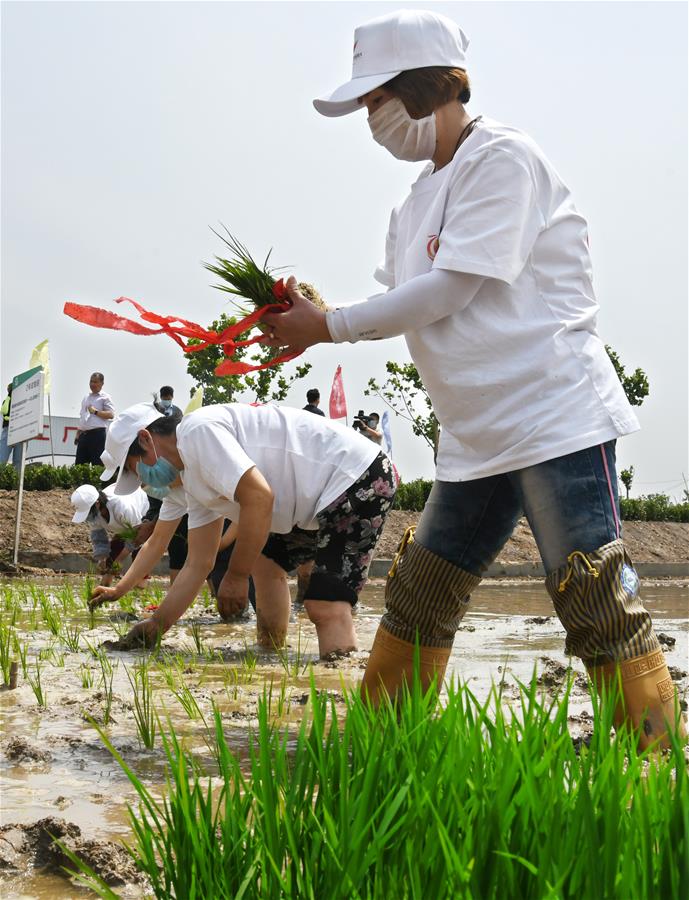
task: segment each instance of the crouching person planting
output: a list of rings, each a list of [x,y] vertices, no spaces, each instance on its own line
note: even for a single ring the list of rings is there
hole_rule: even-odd
[[[251,574],[255,582],[258,642],[272,649],[284,645],[291,605],[285,574],[307,559],[315,562],[303,604],[317,631],[320,656],[354,650],[357,646],[352,610],[366,580],[369,563],[395,493],[395,479],[390,461],[375,445],[341,425],[301,410],[270,406],[254,407],[237,403],[204,407],[178,421],[162,416],[132,431],[130,444],[119,455],[120,474],[115,491],[125,493],[143,484],[161,495],[180,478],[188,512],[188,553],[186,563],[160,607],[149,620],[137,624],[124,639],[124,644],[154,644],[190,606],[214,563],[226,517],[238,526],[231,562],[218,588],[218,605],[227,615],[246,607]]]

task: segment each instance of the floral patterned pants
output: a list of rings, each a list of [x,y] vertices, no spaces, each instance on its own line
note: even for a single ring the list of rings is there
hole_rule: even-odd
[[[354,606],[365,583],[374,548],[382,530],[386,516],[393,503],[397,482],[391,461],[382,451],[357,481],[345,492],[317,515],[318,530],[306,530],[296,527],[289,534],[271,534],[262,553],[288,572],[304,562],[314,560],[315,564],[304,600],[347,601]]]

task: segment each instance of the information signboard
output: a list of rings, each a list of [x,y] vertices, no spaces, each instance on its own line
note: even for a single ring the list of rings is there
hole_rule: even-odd
[[[44,376],[42,367],[38,366],[14,377],[12,384],[12,399],[7,442],[9,446],[28,441],[43,434],[44,418]]]
[[[30,441],[27,446],[26,456],[27,460],[54,455],[64,457],[74,457],[76,453],[75,439],[79,426],[79,417],[46,416],[42,434]]]

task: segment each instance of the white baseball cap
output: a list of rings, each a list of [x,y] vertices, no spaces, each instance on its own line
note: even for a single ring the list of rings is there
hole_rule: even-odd
[[[313,101],[315,109],[326,117],[344,116],[362,107],[357,98],[384,84],[404,71],[433,66],[466,68],[465,51],[470,41],[455,22],[443,15],[426,11],[404,9],[374,19],[355,29],[354,35],[352,79],[328,95]]]
[[[72,519],[72,523],[83,523],[87,518],[92,506],[98,499],[99,493],[97,488],[89,484],[84,484],[77,488],[71,496],[70,501],[76,509],[76,511]]]
[[[146,402],[133,405],[120,413],[112,420],[106,436],[105,447],[101,460],[105,468],[101,476],[102,481],[110,480],[119,467],[119,475],[113,492],[119,495],[131,493],[140,487],[140,480],[136,474],[124,469],[128,450],[140,431],[162,416],[162,414],[153,403]]]

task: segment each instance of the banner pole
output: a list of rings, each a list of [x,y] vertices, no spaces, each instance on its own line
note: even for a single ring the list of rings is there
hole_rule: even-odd
[[[49,426],[49,430],[51,449],[51,453],[52,465],[55,469],[54,447],[53,442],[52,419],[50,397],[50,393],[48,393],[48,408]]]
[[[21,447],[21,458],[18,489],[17,502],[16,506],[14,547],[13,562],[15,566],[18,564],[18,556],[20,533],[21,515],[23,499],[23,488],[25,468],[27,442],[23,441]]]

